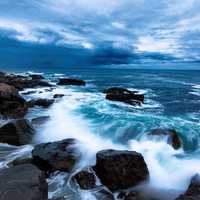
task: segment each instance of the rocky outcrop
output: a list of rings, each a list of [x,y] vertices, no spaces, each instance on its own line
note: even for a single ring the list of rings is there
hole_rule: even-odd
[[[154,129],[147,135],[152,136],[160,137],[164,136],[168,138],[167,139],[168,144],[170,144],[174,149],[178,149],[182,147],[183,145],[182,146],[182,141],[179,136],[177,132],[175,130],[171,129]]]
[[[24,119],[19,119],[17,120],[13,120],[0,127],[0,142],[3,143],[7,143],[11,145],[17,145],[15,146],[23,145],[27,144],[31,142],[34,134],[35,132],[32,126],[28,120]]]
[[[62,79],[59,79],[58,85],[72,85],[81,86],[85,86],[86,84],[87,83],[83,80],[77,79],[64,78],[60,78]]]
[[[200,175],[198,174],[199,175],[195,175],[192,179],[190,184],[186,192],[185,193],[185,194],[179,196],[176,200],[199,200],[200,198]]]
[[[108,150],[104,150],[99,152],[98,152],[96,156],[96,165],[94,166],[94,170],[99,178],[102,184],[106,186],[112,191],[116,191],[122,189],[126,189],[137,185],[144,181],[148,180],[149,174],[149,172],[146,164],[144,160],[142,155],[136,152],[132,151],[126,151]]]
[[[61,141],[49,143],[45,143],[37,145],[35,147],[32,152],[33,161],[39,168],[48,172],[52,172],[57,170],[62,171],[70,172],[79,160],[81,156],[81,155],[75,144],[78,142],[74,139],[66,139]]]
[[[130,90],[118,87],[112,87],[114,88],[109,88],[109,89],[104,91],[105,94],[106,92],[106,99],[113,101],[118,101],[126,103],[134,106],[137,105],[142,105],[140,104],[144,103],[144,95],[142,94],[138,94],[137,91],[130,91]]]
[[[18,118],[23,117],[26,113],[28,110],[28,108],[25,100],[19,95],[18,90],[14,87],[10,85],[4,83],[0,83],[0,114],[5,117]]]
[[[21,165],[13,167],[0,171],[0,195],[1,193],[0,199],[3,200],[47,200],[48,196],[48,186],[43,173],[36,167],[30,164],[24,164],[26,165]]]
[[[39,98],[41,99],[32,100],[27,103],[29,107],[39,106],[44,108],[48,108],[50,106],[54,103],[54,100],[52,99],[45,99]]]
[[[93,171],[88,169],[83,169],[83,170],[75,174],[72,179],[73,179],[77,182],[81,189],[87,190],[92,189],[96,187],[96,177]]]
[[[63,94],[56,94],[52,97],[55,98],[61,98],[65,95]]]
[[[22,90],[26,88],[43,87],[49,87],[52,85],[42,79],[42,77],[40,77],[37,75],[24,76],[11,74],[0,74],[0,83],[5,83],[11,85],[20,90]]]

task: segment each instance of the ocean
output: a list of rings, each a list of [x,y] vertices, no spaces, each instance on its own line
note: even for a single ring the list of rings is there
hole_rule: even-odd
[[[150,178],[149,187],[165,190],[173,190],[180,193],[186,190],[190,181],[191,177],[200,171],[200,70],[145,69],[133,68],[129,66],[97,66],[99,67],[65,68],[37,68],[32,71],[41,73],[51,82],[55,85],[58,78],[65,77],[79,78],[84,80],[88,83],[85,87],[65,86],[58,86],[52,91],[47,91],[43,88],[36,89],[36,93],[24,96],[27,99],[42,97],[43,98],[50,98],[55,94],[61,93],[66,95],[63,98],[55,102],[49,109],[33,108],[26,117],[31,119],[37,116],[50,116],[50,120],[46,123],[38,128],[33,143],[37,143],[53,141],[69,138],[75,138],[81,141],[83,145],[80,147],[85,155],[78,167],[81,168],[85,166],[94,164],[96,152],[103,149],[122,149],[135,150],[142,153],[149,169],[150,173]],[[114,86],[118,86],[127,88],[131,90],[136,90],[145,95],[144,105],[135,107],[123,103],[110,101],[106,100],[103,91],[108,88]],[[156,140],[147,136],[150,131],[157,128],[175,129],[183,142],[183,148],[178,150],[173,149],[164,139]],[[0,147],[0,167],[4,167],[14,159],[23,155],[29,154],[32,149],[33,145],[28,145],[21,147],[14,147],[2,144]],[[71,187],[69,183],[66,184],[64,180],[70,174],[61,173],[53,175],[49,180],[49,196],[70,195],[66,187]],[[75,199],[95,199],[90,192],[76,192],[72,189],[73,195],[77,195]],[[10,68],[5,70],[20,73],[26,73],[26,69]]]

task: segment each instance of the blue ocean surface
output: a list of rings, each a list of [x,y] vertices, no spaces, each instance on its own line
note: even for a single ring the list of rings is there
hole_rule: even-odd
[[[34,108],[28,113],[27,118],[32,118],[38,116],[49,115],[52,119],[37,129],[37,133],[34,139],[34,143],[55,141],[67,138],[76,138],[83,143],[82,147],[85,154],[81,167],[94,163],[94,155],[98,150],[111,148],[114,149],[124,149],[135,150],[143,154],[149,168],[151,178],[149,183],[151,187],[173,190],[182,191],[187,188],[190,178],[200,170],[200,70],[145,69],[138,69],[128,66],[114,66],[83,67],[79,68],[74,67],[68,68],[38,68],[28,73],[41,73],[51,82],[55,85],[59,77],[70,77],[84,79],[87,83],[86,87],[64,86],[57,86],[54,90],[50,92],[40,88],[36,89],[36,93],[24,97],[28,99],[41,97],[44,98],[50,98],[55,94],[65,94],[65,97],[57,101],[48,109]],[[132,90],[136,90],[145,95],[144,105],[135,107],[123,103],[106,100],[103,91],[108,88],[114,86],[124,87]],[[157,128],[175,129],[183,142],[183,148],[180,150],[175,150],[163,139],[160,140],[146,136],[151,130]],[[9,161],[18,156],[30,152],[31,147],[27,146],[2,154],[5,161],[1,162],[2,166]],[[60,176],[50,180],[50,190],[49,195],[54,196],[60,194],[65,194],[63,187],[59,185]],[[27,73],[25,69],[6,68],[10,72]],[[56,182],[57,189],[53,186]]]

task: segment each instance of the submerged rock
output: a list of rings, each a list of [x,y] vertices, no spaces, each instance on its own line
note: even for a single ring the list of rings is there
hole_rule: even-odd
[[[109,88],[109,89],[104,91],[106,94],[106,99],[113,101],[118,101],[126,103],[134,106],[137,105],[142,105],[140,104],[144,103],[144,95],[142,94],[137,94],[137,91],[130,91],[130,90],[118,87],[112,87],[114,88]]]
[[[79,160],[81,156],[81,154],[75,145],[77,141],[74,139],[66,139],[61,141],[49,143],[45,143],[37,145],[35,147],[32,152],[32,153],[34,164],[36,164],[39,168],[48,172],[52,172],[57,170],[62,171],[70,172]]]
[[[16,120],[13,120],[4,125],[0,127],[0,142],[3,143],[7,143],[11,145],[17,145],[15,146],[23,145],[27,144],[31,142],[34,134],[35,133],[34,129],[29,121],[25,119],[20,119]]]
[[[48,187],[44,174],[36,167],[30,164],[24,164],[26,165],[21,165],[12,167],[7,169],[3,169],[0,173],[0,195],[1,193],[0,199],[3,200],[47,200],[48,198]]]
[[[52,99],[45,99],[39,98],[41,99],[33,100],[29,101],[28,103],[29,107],[39,106],[42,107],[47,108],[53,104],[54,102],[54,100]]]
[[[92,170],[87,169],[83,169],[83,170],[75,174],[72,179],[76,180],[76,181],[80,187],[82,189],[87,190],[92,189],[96,187],[96,177],[94,173],[95,172],[90,171]]]
[[[126,189],[137,185],[144,181],[148,180],[149,174],[149,172],[146,164],[144,160],[142,155],[136,152],[132,151],[126,151],[108,150],[105,150],[98,152],[96,156],[96,164],[94,167],[94,169],[102,184],[109,188],[112,191],[116,191],[122,189]]]
[[[26,102],[19,94],[18,90],[14,87],[10,85],[4,83],[0,83],[0,114],[6,117],[16,118],[25,117],[23,116],[27,113],[28,109]]]
[[[192,179],[190,184],[186,192],[185,193],[185,194],[179,196],[176,200],[199,200],[200,198],[200,175],[198,174],[196,175],[195,175]]]
[[[63,94],[56,94],[52,97],[55,98],[60,98],[66,95]]]
[[[87,83],[83,80],[77,79],[64,78],[60,78],[62,79],[59,79],[58,85],[70,85],[85,86],[86,84]]]
[[[183,147],[182,142],[178,134],[175,130],[171,129],[156,129],[152,130],[148,135],[151,136],[158,136],[156,137],[163,136],[167,136],[168,138],[167,142],[175,149],[178,149],[182,147],[182,145]]]
[[[36,125],[41,125],[48,121],[50,118],[50,116],[40,116],[42,117],[37,117],[32,119],[31,122],[33,125],[38,126]]]

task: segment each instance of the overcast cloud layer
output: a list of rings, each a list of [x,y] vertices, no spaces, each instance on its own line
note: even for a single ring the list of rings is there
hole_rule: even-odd
[[[0,0],[0,51],[4,53],[10,53],[19,46],[19,51],[23,51],[27,48],[39,49],[43,52],[53,54],[54,48],[56,52],[69,54],[73,51],[80,59],[81,54],[89,58],[95,56],[95,62],[118,63],[122,63],[130,58],[136,58],[139,55],[163,54],[174,57],[200,60],[200,0],[94,0]],[[107,56],[112,59],[106,61]],[[6,46],[10,49],[6,51]],[[3,45],[4,50],[1,49]]]

